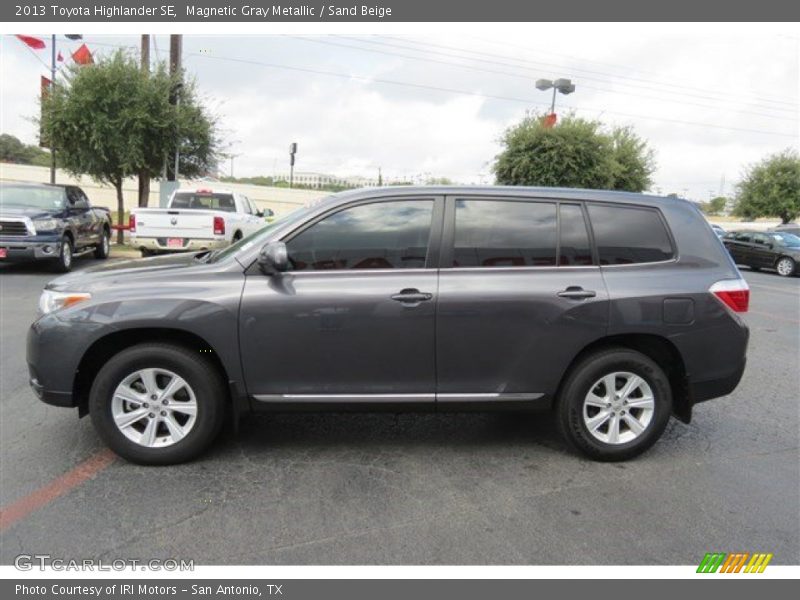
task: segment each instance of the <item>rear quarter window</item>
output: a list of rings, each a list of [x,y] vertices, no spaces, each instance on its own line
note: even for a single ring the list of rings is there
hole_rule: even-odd
[[[657,210],[648,208],[588,204],[588,210],[601,265],[626,265],[665,261],[674,258],[675,254],[673,246],[663,220]]]

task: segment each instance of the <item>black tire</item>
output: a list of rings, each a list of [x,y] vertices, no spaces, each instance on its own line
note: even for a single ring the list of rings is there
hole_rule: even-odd
[[[141,254],[141,257],[145,258],[150,257],[155,255],[153,251],[144,248],[140,250]]]
[[[71,271],[74,260],[74,249],[72,240],[70,236],[66,235],[61,239],[59,254],[54,263],[53,268],[54,271],[60,273],[66,273]]]
[[[776,261],[775,266],[777,271],[779,275],[786,277],[791,277],[796,274],[797,270],[796,262],[790,257],[782,256]],[[788,266],[782,267],[782,263],[784,263]]]
[[[93,382],[89,398],[89,410],[94,427],[100,436],[111,449],[126,460],[139,464],[154,465],[165,465],[181,463],[197,457],[208,447],[220,431],[224,418],[227,394],[225,386],[215,367],[205,358],[184,347],[170,344],[148,343],[134,346],[114,355],[102,368]],[[148,447],[131,440],[117,427],[112,414],[112,400],[118,385],[127,377],[138,370],[150,368],[166,369],[182,377],[194,391],[197,407],[196,419],[192,427],[184,437],[168,446]],[[144,417],[141,422],[148,423]]]
[[[555,409],[560,432],[570,445],[590,458],[600,461],[621,461],[635,457],[650,448],[661,436],[669,420],[672,410],[672,395],[669,381],[663,370],[650,358],[638,352],[624,348],[610,348],[590,354],[573,367],[562,385]],[[611,444],[597,439],[589,430],[584,420],[584,402],[593,385],[603,377],[614,372],[628,372],[640,376],[650,388],[654,399],[652,416],[643,431],[635,438],[624,443]],[[630,429],[626,423],[624,427]]]
[[[100,259],[105,259],[109,256],[110,250],[110,232],[107,228],[103,228],[102,236],[100,241],[96,247],[94,253],[95,258]]]
[[[243,235],[241,231],[236,231],[232,239],[232,244],[236,243],[242,239]]]

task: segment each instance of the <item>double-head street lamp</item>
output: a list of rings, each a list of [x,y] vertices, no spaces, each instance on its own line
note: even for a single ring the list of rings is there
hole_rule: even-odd
[[[542,79],[537,80],[535,84],[536,88],[542,91],[545,91],[552,88],[553,92],[551,105],[550,114],[554,114],[556,95],[556,91],[566,95],[575,91],[576,87],[571,81],[570,79],[561,78],[556,80]]]

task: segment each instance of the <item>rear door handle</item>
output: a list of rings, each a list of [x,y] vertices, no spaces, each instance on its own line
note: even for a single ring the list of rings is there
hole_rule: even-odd
[[[570,286],[556,294],[560,297],[577,300],[595,297],[597,292],[590,290],[585,290],[579,286]]]
[[[424,301],[432,300],[432,294],[421,292],[417,289],[413,288],[407,288],[398,293],[390,296],[391,299],[397,301],[404,303],[418,303]]]

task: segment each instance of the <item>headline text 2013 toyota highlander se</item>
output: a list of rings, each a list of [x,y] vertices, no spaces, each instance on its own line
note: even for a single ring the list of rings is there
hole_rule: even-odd
[[[101,437],[120,455],[137,463],[170,464],[195,457],[213,440],[228,413],[236,420],[244,411],[308,409],[446,410],[551,407],[564,437],[576,448],[596,460],[622,460],[638,455],[657,441],[672,414],[688,423],[694,404],[732,392],[744,371],[748,329],[738,314],[747,310],[750,291],[723,246],[695,206],[683,200],[613,192],[537,188],[406,187],[372,189],[335,195],[287,215],[225,250],[109,264],[58,278],[47,285],[40,302],[41,317],[30,328],[27,352],[32,387],[44,402],[89,413]]]

